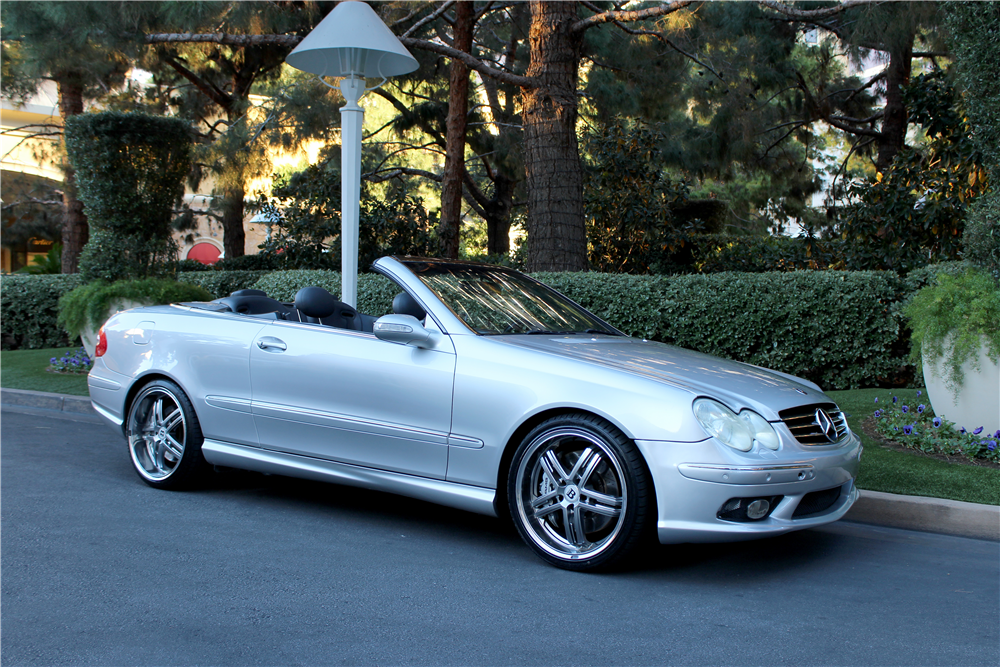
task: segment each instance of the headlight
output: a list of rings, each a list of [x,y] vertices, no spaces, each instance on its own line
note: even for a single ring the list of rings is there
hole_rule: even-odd
[[[770,423],[753,411],[744,410],[738,415],[724,405],[711,399],[701,398],[694,401],[693,408],[696,418],[710,436],[715,437],[728,446],[741,451],[750,451],[755,443],[759,446],[773,450],[778,449],[779,443],[777,435]]]

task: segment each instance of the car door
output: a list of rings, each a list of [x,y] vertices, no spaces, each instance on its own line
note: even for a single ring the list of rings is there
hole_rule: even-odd
[[[253,413],[262,448],[443,480],[446,474],[455,366],[454,349],[449,338],[443,336],[441,349],[428,350],[380,340],[372,334],[307,323],[275,322],[257,334],[250,356]]]

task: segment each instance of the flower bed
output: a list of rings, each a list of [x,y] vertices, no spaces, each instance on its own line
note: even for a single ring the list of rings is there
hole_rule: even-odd
[[[975,426],[970,430],[935,415],[930,405],[918,402],[914,406],[891,394],[876,398],[873,416],[875,429],[879,435],[895,444],[927,453],[949,456],[961,456],[973,462],[984,462],[1000,463],[1000,429],[994,433],[984,432],[983,426]],[[917,391],[917,402],[921,399],[922,393]]]
[[[50,364],[47,370],[58,373],[71,374],[88,374],[93,365],[93,361],[83,347],[81,347],[75,351],[71,350],[66,352],[62,357],[54,357],[50,358]]]

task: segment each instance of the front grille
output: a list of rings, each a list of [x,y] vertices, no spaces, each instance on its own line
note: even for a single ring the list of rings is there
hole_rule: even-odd
[[[827,403],[803,406],[787,409],[779,412],[779,416],[799,443],[805,445],[830,445],[843,439],[849,433],[846,417],[835,404]],[[837,432],[832,441],[823,427],[823,417],[818,415],[821,410],[829,418]]]
[[[835,487],[830,489],[807,493],[802,499],[793,513],[793,518],[805,516],[818,513],[827,509],[835,503],[840,496],[841,487]]]

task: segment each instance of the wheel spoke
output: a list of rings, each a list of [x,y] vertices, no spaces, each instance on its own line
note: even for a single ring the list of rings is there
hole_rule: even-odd
[[[557,503],[553,503],[544,507],[536,508],[533,515],[536,519],[541,519],[545,517],[562,509],[562,505]]]
[[[573,478],[581,489],[585,487],[590,477],[603,460],[599,452],[593,449],[588,447],[581,455],[574,467]]]
[[[164,419],[164,427],[168,432],[173,430],[177,426],[183,423],[183,412],[178,408]]]
[[[585,546],[587,542],[582,523],[581,513],[573,507],[564,508],[564,514],[563,512],[565,536],[568,542],[579,549]]]
[[[175,458],[178,462],[180,460],[183,454],[183,446],[175,439],[171,436],[168,435],[163,444],[164,448],[168,450]]]
[[[163,397],[158,397],[155,401],[153,407],[153,422],[155,427],[159,427],[163,422]]]
[[[554,451],[549,450],[541,457],[540,462],[548,475],[552,478],[554,486],[561,486],[568,481],[568,477],[560,462],[556,456]]]
[[[536,509],[544,505],[550,504],[550,502],[557,498],[558,494],[554,489],[553,491],[544,494],[536,498],[531,501],[531,506]]]

